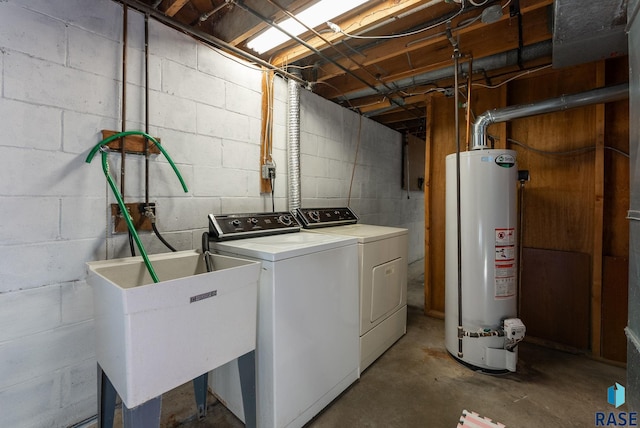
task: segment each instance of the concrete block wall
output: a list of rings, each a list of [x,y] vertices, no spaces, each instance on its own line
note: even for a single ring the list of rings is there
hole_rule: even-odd
[[[409,262],[424,258],[424,192],[408,191],[402,189],[403,136],[397,132],[315,95],[303,90],[301,94],[301,206],[306,207],[331,207],[350,206],[359,217],[361,223],[409,228]]]
[[[86,281],[85,262],[130,255],[126,235],[112,235],[109,206],[114,200],[104,178],[98,155],[91,164],[84,163],[89,150],[100,141],[102,129],[121,130],[123,6],[109,0],[6,0],[0,2],[0,153],[2,178],[0,185],[0,335],[0,427],[66,427],[96,415],[96,364],[92,292]],[[271,196],[259,194],[259,163],[261,71],[151,20],[149,47],[149,127],[151,135],[158,136],[180,170],[190,190],[184,193],[167,160],[155,155],[150,162],[150,197],[158,206],[158,229],[178,250],[198,248],[208,213],[270,211]],[[302,97],[303,199],[307,202],[324,206],[345,205],[349,194],[345,189],[351,175],[359,116],[306,92]],[[366,222],[411,227],[413,236],[422,233],[422,203],[413,192],[408,200],[400,189],[401,136],[364,118],[351,201],[351,205]],[[144,130],[144,20],[142,14],[130,10],[128,28],[126,130]],[[276,78],[274,156],[278,167],[275,196],[275,210],[286,210],[286,82]],[[126,201],[144,200],[143,158],[126,156]],[[156,237],[149,233],[140,235],[149,254],[168,251]],[[120,155],[109,155],[113,177],[119,175]],[[412,243],[412,258],[420,258],[421,241]]]

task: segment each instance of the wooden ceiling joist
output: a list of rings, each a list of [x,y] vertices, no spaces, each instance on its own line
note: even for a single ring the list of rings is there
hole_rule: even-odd
[[[180,10],[184,6],[190,1],[188,0],[175,0],[164,12],[166,16],[172,17],[176,15]]]
[[[387,0],[373,7],[372,7],[352,18],[342,21],[335,22],[343,31],[351,33],[359,33],[407,12],[424,2],[424,0],[409,0],[402,2],[395,0]],[[282,66],[286,64],[294,62],[310,54],[310,51],[304,46],[297,45],[278,54],[271,61],[277,66]],[[342,34],[333,32],[323,35],[323,38],[317,37],[313,37],[306,42],[314,48],[321,50],[327,47],[326,41],[333,43],[345,38]]]

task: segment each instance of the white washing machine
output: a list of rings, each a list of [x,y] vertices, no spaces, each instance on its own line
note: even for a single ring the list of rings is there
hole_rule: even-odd
[[[408,229],[357,223],[357,216],[348,208],[305,209],[296,210],[296,216],[307,232],[354,237],[358,240],[358,267],[360,298],[359,316],[360,320],[360,370],[363,371],[406,333],[407,305],[408,235]]]
[[[358,320],[358,304],[357,273],[352,268],[358,261],[357,238],[334,235],[300,233],[298,225],[289,213],[269,213],[265,214],[218,216],[209,215],[210,229],[221,241],[211,243],[211,250],[220,254],[234,254],[246,259],[260,260],[262,264],[258,293],[256,364],[257,391],[257,427],[301,427],[316,415],[359,377]],[[233,361],[212,372],[212,388],[223,404],[245,422],[237,361]],[[275,233],[269,236],[234,239],[239,237],[259,235],[265,233]]]

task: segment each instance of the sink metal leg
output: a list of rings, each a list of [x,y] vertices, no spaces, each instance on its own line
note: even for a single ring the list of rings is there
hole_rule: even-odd
[[[158,396],[138,406],[131,409],[127,408],[123,402],[123,424],[124,428],[156,427],[160,427],[161,410],[162,396]]]
[[[243,402],[243,407],[245,418],[245,426],[248,428],[255,428],[257,425],[256,386],[255,352],[254,350],[243,355],[238,358],[238,364],[240,379],[240,383]]]
[[[97,366],[97,382],[98,404],[98,428],[112,428],[114,423],[114,416],[117,397],[117,393],[113,385],[98,363]]]
[[[97,364],[97,382],[98,404],[98,415],[97,420],[98,428],[114,428],[115,410],[117,398],[117,391],[99,364]],[[127,408],[123,402],[122,407],[122,412],[124,428],[155,427],[160,427],[161,407],[161,396],[158,396],[132,409]]]
[[[194,379],[193,378],[193,383],[197,408],[197,415],[199,420],[206,418],[207,408],[208,380],[208,373],[206,373]]]

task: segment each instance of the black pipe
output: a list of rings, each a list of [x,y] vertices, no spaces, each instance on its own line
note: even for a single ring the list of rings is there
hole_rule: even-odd
[[[274,184],[274,180],[272,177],[270,180],[271,193],[272,205],[272,212],[275,212],[275,199]]]
[[[149,135],[149,21],[148,23],[149,14],[145,14],[144,25],[145,72],[145,133]],[[145,156],[145,205],[149,206],[149,141],[146,137],[144,146]]]
[[[134,242],[132,234],[129,230],[128,233],[128,237],[130,249],[131,256],[136,256],[136,254]]]
[[[123,35],[122,68],[122,108],[121,129],[122,133],[126,131],[126,115],[127,93],[126,89],[127,77],[127,50],[128,28],[128,9],[127,5],[123,5]],[[121,143],[120,151],[121,155],[120,178],[121,195],[124,203],[125,193],[125,161],[126,155],[125,146],[126,136],[120,139]],[[132,234],[130,230],[128,230],[128,238],[131,256],[135,256],[136,254],[134,242]],[[122,212],[121,215],[125,216],[130,214]]]
[[[522,70],[524,69],[522,55],[522,51],[524,46],[523,37],[523,29],[522,14],[520,9],[519,0],[514,0],[510,8],[510,16],[512,17],[517,16],[518,34],[517,62],[520,69]]]
[[[122,133],[126,131],[126,98],[127,94],[126,90],[127,70],[127,42],[128,34],[127,36],[128,22],[128,6],[123,4],[123,36],[122,59],[122,108],[121,129]],[[121,148],[120,146],[121,158],[120,177],[121,193],[124,201],[125,195],[125,139],[124,136],[121,140]]]
[[[145,133],[149,135],[149,51],[149,13],[145,13],[144,26],[144,48],[145,54],[144,58],[145,68]],[[145,157],[145,207],[150,209],[149,196],[150,181],[149,176],[149,140],[145,137],[144,153]],[[149,211],[149,215],[152,228],[157,238],[172,252],[178,252],[161,234],[157,228],[156,223],[155,214],[153,211]]]
[[[209,236],[208,232],[204,232],[202,235],[202,251],[207,271],[208,272],[212,272],[213,270],[210,261],[210,256],[209,258],[210,253]]]
[[[177,250],[165,240],[163,236],[161,235],[156,226],[155,221],[152,221],[152,228],[154,232],[158,238],[167,248],[173,252],[177,252]]]
[[[460,53],[458,49],[457,43],[455,43],[453,56],[454,60],[454,97],[455,109],[454,113],[455,129],[456,151],[456,196],[457,204],[456,208],[457,230],[457,279],[458,299],[457,303],[458,309],[458,357],[463,358],[463,337],[464,331],[463,327],[462,306],[462,256],[461,233],[461,185],[460,148],[459,115],[459,108],[458,73]]]
[[[520,184],[519,205],[519,210],[518,235],[517,239],[518,247],[518,259],[517,294],[518,298],[517,307],[517,317],[519,317],[521,312],[521,287],[522,281],[523,259],[523,244],[524,222],[524,205],[525,183],[530,179],[528,170],[520,170],[518,173],[518,179]]]

